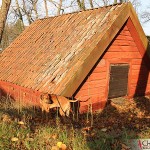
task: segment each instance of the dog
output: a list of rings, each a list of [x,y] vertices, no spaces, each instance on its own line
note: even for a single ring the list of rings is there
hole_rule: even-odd
[[[49,112],[49,106],[48,105],[53,103],[53,101],[51,99],[49,94],[42,94],[40,97],[40,103],[42,111],[42,112],[47,111],[45,112]]]
[[[69,117],[71,106],[70,107],[70,102],[76,103],[74,102],[80,101],[78,100],[70,100],[65,97],[61,96],[56,96],[58,95],[44,93],[44,94],[41,95],[40,101],[42,109],[42,111],[46,110],[44,111],[49,112],[49,109],[57,107],[59,107],[59,112],[61,116],[65,116]],[[86,102],[88,100],[87,98]]]

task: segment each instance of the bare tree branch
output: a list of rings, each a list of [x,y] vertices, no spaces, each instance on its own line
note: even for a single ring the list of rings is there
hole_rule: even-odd
[[[59,0],[58,11],[57,10],[57,15],[60,15],[60,13],[62,9],[61,10],[62,4],[62,0]]]
[[[45,11],[46,13],[46,17],[48,17],[48,11],[47,0],[44,0]]]
[[[27,11],[26,3],[25,5],[25,0],[22,0],[23,4],[23,10],[26,15],[28,22],[30,25],[33,21],[33,20],[31,16],[31,14],[32,10],[29,11],[31,12]]]
[[[78,4],[80,10],[85,10],[86,9],[85,6],[84,0],[80,1],[81,0],[77,0],[77,4]]]
[[[24,27],[23,16],[21,12],[20,7],[18,1],[19,0],[15,0],[17,9],[16,14],[18,13],[18,16],[21,22],[23,29]]]
[[[144,21],[145,24],[146,22],[150,21],[150,12],[146,11],[142,13],[144,14],[141,15],[141,17]]]
[[[93,2],[93,0],[89,0],[90,6],[93,10],[94,7]]]

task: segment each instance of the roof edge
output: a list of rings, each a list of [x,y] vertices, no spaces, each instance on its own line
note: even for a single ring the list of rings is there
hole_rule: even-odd
[[[143,45],[144,49],[148,50],[145,52],[147,53],[149,58],[150,58],[150,45],[147,37],[146,36],[146,35],[142,27],[135,11],[131,3],[129,3],[130,11],[130,17],[134,26],[136,30]]]
[[[140,38],[143,43],[144,48],[147,48],[148,44],[148,40],[141,25],[136,13],[131,3],[129,3],[130,11],[130,17],[135,27],[137,32],[138,32]]]

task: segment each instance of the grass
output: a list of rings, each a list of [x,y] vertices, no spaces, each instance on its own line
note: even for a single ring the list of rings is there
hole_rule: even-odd
[[[121,150],[124,146],[127,147],[130,139],[143,138],[150,138],[150,122],[143,116],[140,117],[141,114],[140,107],[136,108],[136,103],[133,103],[132,108],[130,102],[129,105],[131,107],[122,107],[115,105],[108,105],[105,110],[101,113],[96,113],[91,116],[89,116],[87,121],[87,115],[79,115],[79,122],[73,122],[69,119],[61,120],[57,115],[53,114],[47,114],[48,116],[46,117],[42,115],[40,109],[28,108],[21,108],[15,103],[3,98],[0,104],[0,149],[5,150],[52,150],[56,150],[56,146],[58,142],[62,142],[67,146],[67,150]],[[93,125],[91,128],[91,120]],[[149,111],[146,111],[147,116]]]

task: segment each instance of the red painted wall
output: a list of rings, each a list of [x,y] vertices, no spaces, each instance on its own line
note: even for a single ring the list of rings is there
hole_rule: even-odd
[[[91,99],[87,102],[81,102],[80,105],[80,112],[86,112],[91,103],[93,104],[92,109],[93,107],[93,111],[96,110],[103,109],[107,101],[109,88],[109,80],[110,64],[120,64],[125,63],[129,64],[130,68],[129,67],[128,82],[128,97],[132,97],[136,95],[144,95],[144,93],[149,93],[150,91],[150,75],[146,65],[143,57],[144,57],[139,51],[139,47],[141,52],[142,51],[140,47],[138,45],[140,42],[140,40],[139,41],[135,41],[133,36],[135,34],[131,34],[132,30],[132,28],[134,28],[133,24],[130,24],[131,22],[125,25],[121,31],[114,40],[106,51],[102,58],[101,58],[88,76],[87,78],[75,94],[76,99],[85,100],[90,97]],[[139,42],[137,45],[135,42]]]
[[[37,91],[34,91],[30,89],[25,88],[14,84],[3,81],[0,81],[0,98],[2,95],[6,96],[8,95],[9,96],[13,99],[19,102],[21,105],[26,106],[39,106],[39,101],[41,93]]]

